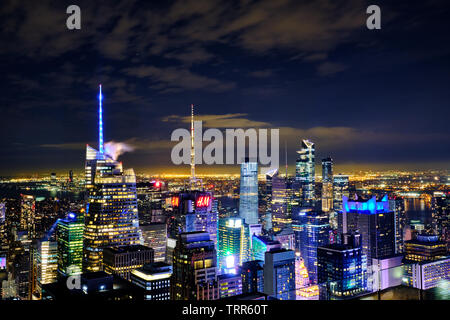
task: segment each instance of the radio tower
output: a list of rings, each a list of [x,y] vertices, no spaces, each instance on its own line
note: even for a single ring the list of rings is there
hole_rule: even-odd
[[[195,155],[194,136],[194,106],[195,105],[191,104],[191,182],[194,183],[195,183],[196,179],[195,174]]]

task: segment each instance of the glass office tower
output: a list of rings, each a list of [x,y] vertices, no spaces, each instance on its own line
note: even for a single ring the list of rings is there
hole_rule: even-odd
[[[241,218],[227,218],[219,220],[218,237],[218,260],[219,270],[223,273],[235,273],[237,266],[248,260],[249,254],[249,231],[248,226],[246,226]]]
[[[338,174],[333,176],[333,194],[334,192],[333,199],[333,206],[334,210],[339,211],[343,210],[342,209],[342,202],[343,196],[349,197],[349,176],[345,175]]]
[[[296,180],[300,182],[301,194],[301,205],[305,207],[306,206],[314,206],[315,202],[315,147],[314,143],[308,140],[302,140],[302,149],[296,153],[300,154],[296,162]]]
[[[257,162],[250,162],[247,157],[241,165],[240,188],[240,196],[239,209],[240,217],[244,219],[246,224],[258,224],[258,166]]]
[[[82,269],[83,245],[83,236],[84,224],[81,216],[78,216],[73,213],[69,213],[67,218],[58,220],[57,225],[56,234],[58,257],[58,272],[62,275],[67,276],[65,275],[80,274]]]
[[[333,209],[333,160],[329,157],[322,160],[322,211],[327,212]]]
[[[366,291],[367,289],[365,274],[364,262],[361,247],[355,246],[348,244],[332,244],[317,249],[317,255],[319,295],[320,300],[338,300],[351,298]]]
[[[84,242],[84,270],[93,272],[102,270],[102,249],[108,247],[116,247],[134,245],[140,243],[137,202],[136,179],[133,169],[124,170],[121,162],[116,161],[104,151],[103,142],[102,103],[103,98],[100,86],[99,105],[99,152],[87,144],[86,151],[86,161],[85,172],[87,200],[87,205],[85,217]]]
[[[317,248],[321,246],[329,245],[330,231],[331,229],[329,223],[328,216],[324,214],[320,214],[312,210],[310,211],[301,211],[293,222],[293,228],[296,239],[296,247],[304,261],[306,269],[308,270],[309,279],[311,284],[315,284],[317,280]]]

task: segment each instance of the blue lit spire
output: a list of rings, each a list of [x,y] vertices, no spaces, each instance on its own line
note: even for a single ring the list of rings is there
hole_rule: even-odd
[[[103,132],[103,128],[102,109],[102,103],[103,99],[102,90],[102,86],[100,83],[99,88],[99,131],[99,151],[102,155],[104,153],[104,149]]]

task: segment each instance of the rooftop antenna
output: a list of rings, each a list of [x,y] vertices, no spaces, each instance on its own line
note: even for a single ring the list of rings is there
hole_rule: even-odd
[[[99,103],[99,111],[98,109],[99,117],[99,151],[102,155],[104,153],[104,149],[103,130],[103,126],[102,107],[103,96],[102,93],[102,84],[100,84],[99,87],[99,97],[98,95]]]
[[[194,182],[195,182],[196,178],[195,177],[195,157],[194,134],[194,106],[195,105],[191,104],[191,181]]]

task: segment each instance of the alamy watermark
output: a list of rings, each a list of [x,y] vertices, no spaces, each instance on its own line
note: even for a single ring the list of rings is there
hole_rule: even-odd
[[[66,13],[70,15],[66,21],[66,25],[69,30],[81,30],[81,8],[77,5],[71,5],[66,8]],[[381,29],[381,8],[377,5],[369,5],[366,10],[366,14],[370,15],[366,21],[366,25],[369,30]]]
[[[252,161],[258,160],[259,164],[266,167],[261,167],[261,173],[264,173],[271,169],[277,169],[279,166],[279,129],[258,129],[250,128],[245,130],[240,128],[236,129],[225,129],[225,139],[222,130],[214,128],[210,128],[203,132],[203,126],[202,121],[194,121],[194,138],[195,164],[219,165],[222,164],[240,164],[245,161],[246,155],[246,145],[248,145],[248,158]],[[171,140],[180,142],[172,148],[171,157],[172,162],[176,165],[191,163],[191,132],[183,128],[178,128],[172,132]],[[268,152],[268,131],[270,131],[270,155]],[[204,149],[203,142],[210,142]]]

